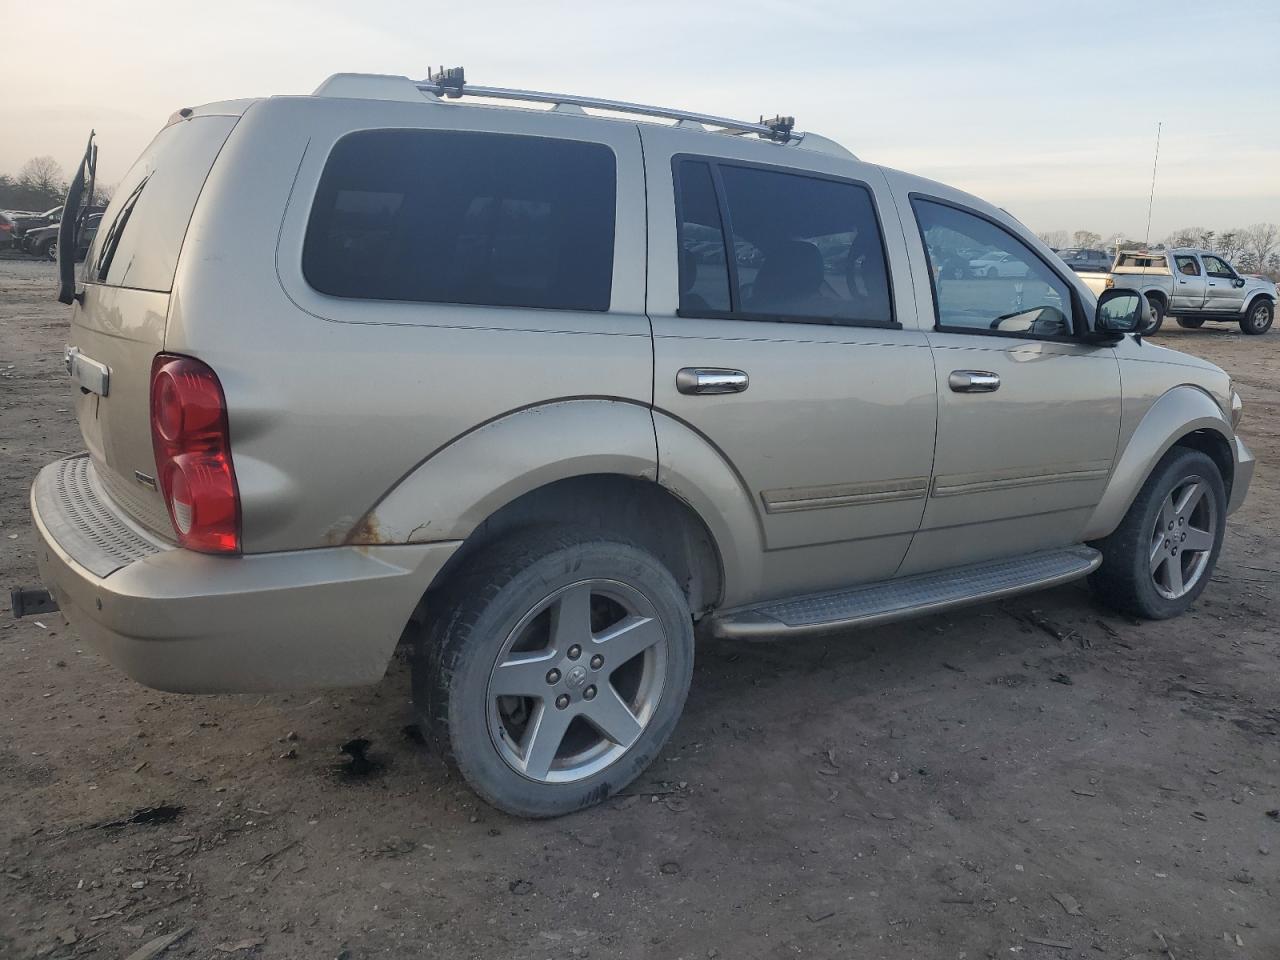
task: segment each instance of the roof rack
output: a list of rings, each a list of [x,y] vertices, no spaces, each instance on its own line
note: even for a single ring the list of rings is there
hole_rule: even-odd
[[[801,139],[803,135],[794,131],[795,118],[778,116],[766,121],[762,115],[758,122],[743,121],[703,114],[648,105],[581,96],[515,89],[479,86],[466,83],[463,67],[441,68],[426,80],[414,83],[419,91],[456,100],[464,95],[497,99],[549,103],[559,107],[589,108],[642,116],[650,116],[700,124],[735,134],[754,134],[764,139],[782,143]]]

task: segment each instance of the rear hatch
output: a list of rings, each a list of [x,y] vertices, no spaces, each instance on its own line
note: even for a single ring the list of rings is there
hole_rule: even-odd
[[[174,120],[159,133],[117,187],[82,267],[83,294],[73,310],[67,362],[81,386],[76,402],[78,420],[99,483],[120,508],[144,526],[171,540],[173,533],[163,501],[155,485],[155,462],[150,434],[149,389],[153,358],[162,350],[174,274],[186,231],[205,180],[239,116],[201,115]]]

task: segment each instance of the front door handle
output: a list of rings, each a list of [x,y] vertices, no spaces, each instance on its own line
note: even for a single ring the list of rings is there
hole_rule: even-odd
[[[993,372],[973,370],[958,370],[951,373],[948,381],[950,389],[954,392],[963,393],[981,393],[994,392],[999,388],[1001,381],[999,376]]]
[[[676,375],[676,386],[679,393],[693,395],[708,395],[738,393],[745,391],[749,384],[749,377],[744,371],[724,368],[697,368],[687,367],[679,370]]]

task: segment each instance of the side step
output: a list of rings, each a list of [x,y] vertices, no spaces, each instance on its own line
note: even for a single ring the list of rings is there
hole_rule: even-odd
[[[1102,558],[1099,552],[1086,546],[1038,552],[830,592],[777,600],[721,612],[712,619],[712,635],[723,638],[760,639],[871,625],[939,612],[955,607],[1000,598],[1061,584],[1088,575],[1100,565]]]

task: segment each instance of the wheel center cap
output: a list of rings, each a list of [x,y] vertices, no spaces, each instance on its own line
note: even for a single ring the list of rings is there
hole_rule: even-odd
[[[566,680],[569,686],[575,688],[580,688],[586,683],[587,677],[587,671],[583,666],[579,665],[572,668],[566,675]]]

